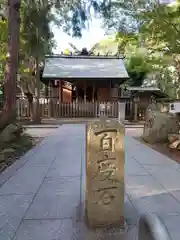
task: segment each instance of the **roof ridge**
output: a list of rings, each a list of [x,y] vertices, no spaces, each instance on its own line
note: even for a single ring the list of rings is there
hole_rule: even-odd
[[[87,55],[89,56],[83,55],[64,55],[58,54],[54,54],[52,55],[45,55],[45,58],[67,58],[82,59],[122,59],[125,57],[121,56],[105,56],[99,55],[101,56],[95,55]]]

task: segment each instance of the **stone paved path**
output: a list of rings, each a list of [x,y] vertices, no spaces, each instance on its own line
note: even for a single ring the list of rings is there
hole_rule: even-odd
[[[62,240],[96,240],[92,233],[88,232],[83,223],[83,209],[85,181],[85,130],[84,125],[63,125],[55,130],[54,134],[45,139],[42,143],[27,154],[13,166],[0,176],[0,183],[2,184],[0,188],[0,240]],[[162,218],[171,236],[172,240],[178,240],[180,235],[180,230],[179,226],[180,218],[180,166],[168,158],[140,143],[135,140],[128,134],[126,138],[126,189],[125,216],[130,230],[136,231],[136,226],[138,215],[144,212],[154,212]],[[102,240],[112,239],[107,237]],[[129,236],[128,240],[134,239]]]

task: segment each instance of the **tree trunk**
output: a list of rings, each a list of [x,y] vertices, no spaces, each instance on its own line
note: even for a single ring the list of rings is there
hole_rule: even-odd
[[[3,110],[0,116],[0,128],[3,128],[10,123],[15,121],[16,119],[16,85],[17,81],[18,65],[19,42],[20,24],[20,8],[21,0],[8,0],[8,57],[5,71],[4,86],[4,98]]]
[[[40,58],[36,57],[36,97],[35,112],[33,122],[37,124],[40,124],[41,122],[40,106],[39,102],[40,98],[40,72],[39,63],[39,59]]]

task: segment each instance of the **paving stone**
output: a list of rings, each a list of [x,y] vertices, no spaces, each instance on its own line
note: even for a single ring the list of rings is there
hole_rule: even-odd
[[[74,167],[72,167],[72,163],[67,163],[66,161],[63,165],[63,163],[61,164],[57,163],[53,164],[47,175],[47,177],[54,178],[58,178],[66,176],[71,176],[69,177],[76,176],[80,176],[81,174],[81,165],[79,163],[75,164],[74,163]]]
[[[140,213],[154,212],[162,218],[171,236],[172,240],[179,240],[180,232],[179,226],[180,218],[180,190],[179,186],[180,178],[180,166],[172,160],[137,141],[128,135],[125,140],[126,151],[125,180],[126,184],[125,215],[129,229],[128,234],[123,235],[115,231],[114,235],[107,231],[95,232],[88,230],[84,223],[85,179],[85,125],[81,124],[70,124],[63,125],[36,147],[23,157],[22,164],[14,164],[20,166],[11,171],[12,167],[7,169],[6,173],[0,176],[1,183],[5,182],[0,189],[0,240],[11,240],[17,230],[16,237],[12,240],[57,240],[61,239],[72,240],[123,240],[136,240],[137,234],[137,221]],[[3,175],[9,176],[4,178]],[[18,227],[22,220],[22,224]]]
[[[14,239],[12,240],[36,240],[34,239],[43,240],[58,240],[62,239],[71,240],[85,240],[83,239],[90,240],[126,240],[125,235],[121,233],[118,229],[112,229],[110,230],[106,229],[102,229],[92,230],[88,228],[87,227],[83,222],[77,222],[73,221],[70,219],[65,219],[63,220],[24,220],[19,229]],[[136,239],[132,239],[128,238],[127,240],[134,240]]]
[[[169,233],[172,240],[179,240],[180,232],[179,225],[180,219],[180,215],[175,215],[177,216],[164,216],[163,219],[162,219],[165,225],[168,230]]]
[[[78,212],[78,208],[80,203],[80,179],[78,178],[69,178],[59,179],[57,180],[56,178],[50,179],[47,178],[44,182],[40,190],[36,196],[32,204],[27,213],[26,218],[27,219],[46,219],[54,218],[58,219],[63,218],[73,218],[77,219]]]
[[[137,225],[138,218],[137,211],[136,213],[135,209],[132,204],[127,194],[125,197],[124,212],[125,217],[128,227]]]
[[[133,157],[130,157],[125,159],[128,159],[125,162],[125,169],[126,175],[149,175],[149,172],[144,168],[137,162],[134,160],[131,161],[130,159]]]
[[[25,213],[30,205],[34,196],[35,195],[10,195],[8,196],[0,196],[0,239],[3,240],[10,240],[13,236],[17,229],[21,221],[25,214]]]
[[[180,203],[175,200],[167,191],[166,193],[162,193],[158,195],[159,194],[149,196],[145,196],[141,198],[136,198],[131,199],[132,201],[132,203],[138,213],[146,213],[150,212],[157,213],[160,215],[166,213],[166,214],[171,213],[179,213],[180,215]]]
[[[124,240],[138,240],[138,235],[137,237],[138,233],[137,227],[134,227],[130,229],[129,230],[125,237],[124,236]]]
[[[180,184],[179,186],[180,178],[180,171],[178,171],[176,165],[169,166],[165,165],[160,167],[161,166],[151,165],[152,166],[148,165],[146,166],[144,166],[149,172],[156,180],[158,182],[168,191],[170,192],[176,190],[180,190]],[[166,177],[169,176],[171,177]]]
[[[126,190],[128,195],[132,198],[138,199],[144,197],[150,196],[162,193],[167,192],[160,183],[157,182],[153,177],[149,175],[145,176],[131,175],[126,175],[125,180],[126,178]]]
[[[3,185],[0,189],[0,195],[11,194],[20,194],[35,193],[37,192],[45,177],[48,171],[48,168],[46,167],[40,167],[40,166],[27,169],[25,164],[22,169],[21,167],[18,171],[17,171],[15,175],[13,176],[5,183]]]
[[[75,235],[75,230],[74,230],[72,225],[72,221],[68,219],[64,220],[24,220],[19,229],[14,239],[15,240],[58,240],[62,239],[67,240],[72,240]]]

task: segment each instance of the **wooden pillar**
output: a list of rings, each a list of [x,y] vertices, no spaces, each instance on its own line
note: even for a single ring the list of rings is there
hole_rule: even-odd
[[[49,96],[49,92],[48,85],[45,85],[45,97],[48,98]]]
[[[137,121],[138,119],[138,105],[139,99],[140,98],[136,97],[134,99],[134,119],[132,120]]]
[[[93,81],[93,85],[92,98],[93,103],[95,100],[95,83]]]
[[[78,102],[78,89],[76,85],[76,102]]]
[[[134,103],[134,98],[131,98],[130,103],[130,121],[131,121],[135,120],[133,119],[134,117],[133,113],[134,115],[133,111],[134,113],[134,107],[133,109]]]
[[[138,115],[137,117],[138,114],[138,105],[136,101],[135,100],[134,107],[134,121],[138,121],[137,120]]]
[[[86,102],[86,80],[84,80],[84,102]]]
[[[49,84],[48,89],[49,87],[48,100],[49,104],[48,105],[48,117],[52,117],[52,104],[53,106],[52,101],[52,85],[50,81]]]
[[[110,79],[110,93],[109,96],[111,102],[112,100],[112,84]]]
[[[59,99],[61,103],[62,101],[62,81],[60,79],[59,86]]]

